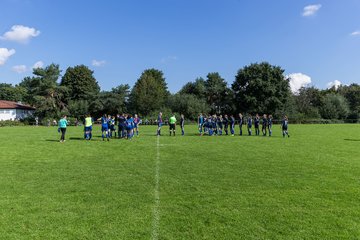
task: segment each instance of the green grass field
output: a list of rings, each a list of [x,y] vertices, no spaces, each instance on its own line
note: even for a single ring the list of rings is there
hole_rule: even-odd
[[[141,127],[141,136],[130,141],[114,139],[109,142],[101,142],[99,126],[94,129],[94,141],[82,141],[82,127],[69,127],[65,144],[58,143],[59,135],[54,127],[16,127],[0,128],[0,239],[300,239],[360,239],[360,125],[290,125],[291,138],[283,138],[279,126],[274,126],[274,137],[223,136],[219,137],[196,136],[196,126],[186,126],[187,136],[168,137],[167,126],[162,129],[163,136],[158,139],[155,135],[156,127]]]

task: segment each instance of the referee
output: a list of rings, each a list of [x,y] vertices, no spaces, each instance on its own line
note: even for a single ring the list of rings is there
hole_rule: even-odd
[[[175,135],[176,119],[175,115],[171,116],[173,117],[170,117],[169,121],[170,131],[170,136],[171,136],[173,132],[174,137]]]

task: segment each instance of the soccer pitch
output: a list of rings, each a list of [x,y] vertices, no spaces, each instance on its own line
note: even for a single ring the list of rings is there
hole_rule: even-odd
[[[180,136],[178,128],[176,137],[168,137],[168,126],[163,126],[161,138],[155,137],[156,126],[140,126],[140,137],[135,137],[132,141],[113,139],[109,142],[101,142],[99,125],[94,127],[94,140],[84,142],[82,127],[68,127],[65,144],[60,143],[56,127],[14,127],[0,128],[0,239],[301,239],[360,239],[360,125],[289,125],[290,138],[282,138],[280,126],[274,125],[272,137],[241,136],[196,136],[196,126],[185,126],[187,136]]]

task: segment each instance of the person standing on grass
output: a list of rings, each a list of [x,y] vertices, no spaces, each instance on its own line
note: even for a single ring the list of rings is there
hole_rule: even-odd
[[[84,129],[85,135],[84,133],[84,138],[87,140],[91,140],[92,138],[92,129],[93,121],[90,115],[91,114],[88,114],[85,119]]]
[[[124,115],[125,114],[120,114],[122,115],[118,115],[118,138],[125,138],[125,133],[126,123],[126,119]]]
[[[169,122],[170,137],[172,134],[173,132],[173,136],[175,136],[175,132],[176,122],[177,121],[175,115],[174,115],[170,117]]]
[[[109,114],[109,128],[110,128],[109,130],[110,134],[110,138],[112,138],[113,136],[113,132],[114,134],[114,138],[115,136],[116,138],[116,133],[115,122],[115,118],[114,116],[110,116]]]
[[[234,136],[235,132],[235,119],[233,115],[231,115],[230,118],[230,131],[232,136]]]
[[[223,119],[221,114],[220,116],[218,116],[216,120],[218,129],[218,135],[222,136],[220,135],[222,135],[223,125]]]
[[[201,112],[200,115],[198,117],[198,128],[200,136],[203,135],[203,128],[204,122],[204,118]]]
[[[106,114],[105,113],[101,119],[101,125],[102,137],[103,141],[105,141],[105,137],[106,137],[108,142],[110,140],[109,137],[110,137],[109,134],[109,120]]]
[[[127,138],[128,140],[132,140],[133,134],[134,136],[133,128],[134,130],[134,118],[129,114],[126,118],[126,122]]]
[[[268,123],[267,116],[266,114],[263,114],[262,123],[262,130],[263,136],[266,136],[267,134],[267,127]]]
[[[260,118],[258,114],[257,113],[254,121],[255,131],[256,136],[259,136],[260,132],[259,127],[260,122]]]
[[[67,117],[65,114],[59,121],[58,126],[59,124],[59,129],[61,133],[60,143],[61,141],[61,143],[65,142],[65,136],[67,125]]]
[[[239,113],[239,124],[240,132],[240,136],[242,136],[242,131],[243,121],[243,117],[242,113]]]
[[[269,137],[273,136],[272,135],[272,123],[273,125],[272,121],[272,117],[271,113],[268,117],[268,125]]]
[[[157,136],[160,136],[161,134],[161,129],[163,122],[162,116],[162,112],[160,112],[158,116],[157,122],[158,126],[157,131]]]
[[[136,135],[139,136],[139,130],[138,130],[140,123],[141,125],[141,120],[136,113],[134,116],[134,131],[136,131]],[[134,133],[135,135],[135,132]]]
[[[228,115],[225,115],[223,121],[225,134],[228,135],[228,128],[229,122]]]
[[[185,121],[184,116],[185,115],[181,114],[180,123],[182,134],[183,137],[184,135],[184,127]]]
[[[253,122],[251,114],[249,114],[247,119],[247,123],[248,135],[251,136],[252,134],[252,120]]]
[[[290,136],[288,132],[288,117],[285,115],[282,121],[281,125],[283,136],[284,138],[285,136],[286,134],[289,138]]]

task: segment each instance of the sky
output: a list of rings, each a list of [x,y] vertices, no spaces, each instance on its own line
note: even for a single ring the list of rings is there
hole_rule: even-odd
[[[25,76],[32,76],[32,67],[44,67],[52,63],[59,64],[63,75],[68,67],[84,64],[94,71],[94,75],[102,90],[108,90],[121,84],[133,85],[145,69],[156,68],[163,72],[171,92],[175,93],[186,83],[200,77],[206,78],[207,73],[218,72],[231,85],[239,69],[252,63],[267,61],[284,69],[286,75],[291,77],[290,85],[295,93],[301,86],[314,86],[322,89],[341,84],[360,83],[360,0],[320,0],[316,1],[300,0],[163,0],[91,0],[0,0],[0,82],[18,84]]]

